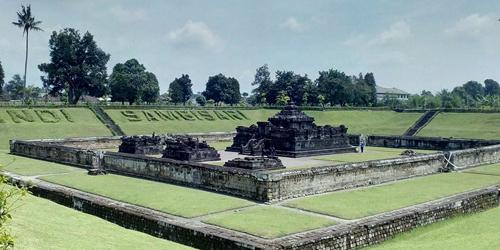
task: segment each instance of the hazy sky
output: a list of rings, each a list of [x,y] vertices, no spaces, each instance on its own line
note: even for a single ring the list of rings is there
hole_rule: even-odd
[[[162,93],[166,91],[170,82],[183,73],[190,74],[195,92],[202,91],[209,76],[220,73],[235,77],[240,81],[242,91],[250,91],[256,67],[267,63],[272,71],[281,70],[291,70],[301,74],[307,74],[314,80],[320,70],[335,68],[352,75],[361,72],[374,72],[378,84],[387,87],[397,87],[414,93],[424,89],[435,91],[445,88],[452,88],[469,80],[482,81],[487,78],[500,79],[500,1],[496,0],[414,0],[335,0],[272,1],[268,0],[198,0],[81,0],[37,0],[30,1],[0,0],[0,58],[8,81],[14,73],[23,73],[24,57],[24,42],[21,30],[11,24],[22,3],[32,5],[32,10],[36,18],[43,21],[42,27],[46,32],[31,33],[28,84],[41,85],[38,64],[49,60],[48,42],[51,31],[69,27],[91,32],[100,47],[112,56],[108,65],[108,74],[116,63],[136,58],[159,78]]]

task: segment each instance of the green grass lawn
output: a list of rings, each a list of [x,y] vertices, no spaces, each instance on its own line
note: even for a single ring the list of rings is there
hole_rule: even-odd
[[[55,250],[78,249],[164,249],[172,250],[191,249],[189,247],[165,240],[153,237],[149,235],[135,231],[126,229],[114,224],[101,219],[63,206],[44,199],[29,195],[21,199],[18,204],[20,206],[13,212],[13,219],[8,225],[15,238],[15,249],[51,249]]]
[[[184,217],[195,217],[212,213],[253,205],[254,203],[246,200],[201,190],[173,185],[164,183],[111,174],[96,176],[91,176],[84,173],[70,173],[70,174],[41,177],[44,180],[84,191],[108,197],[117,200],[150,208],[167,213]]]
[[[54,174],[67,173],[75,171],[83,171],[85,170],[66,165],[54,163],[46,161],[37,160],[25,157],[10,155],[4,150],[0,150],[0,166],[2,171],[4,171],[26,176],[32,176],[50,174]]]
[[[140,121],[131,121],[120,112],[125,110],[108,109],[106,111],[115,122],[128,134],[170,133],[205,132],[217,132],[234,131],[236,127],[240,125],[247,126],[255,123],[258,121],[267,121],[267,118],[275,114],[280,110],[259,109],[261,110],[241,110],[249,120],[219,120],[209,121],[205,120],[187,121],[182,120],[166,121],[162,120],[156,121],[150,121],[143,115],[142,110],[131,110],[139,117]],[[326,125],[324,124],[336,125],[345,124],[351,133],[402,135],[421,115],[421,113],[399,113],[392,111],[306,111],[306,113],[314,117],[318,125]]]
[[[208,144],[213,147],[217,150],[224,150],[228,147],[232,145],[232,141],[218,141],[216,142],[209,142]]]
[[[500,164],[491,164],[493,165],[489,165],[478,167],[472,168],[468,170],[467,170],[464,172],[471,173],[476,173],[480,174],[493,175],[500,176]]]
[[[10,139],[27,139],[50,138],[81,137],[79,136],[106,136],[111,135],[111,132],[100,122],[92,111],[86,108],[63,108],[71,117],[74,122],[70,122],[64,118],[63,114],[57,109],[51,109],[47,108],[41,109],[31,109],[0,108],[0,149],[8,149],[9,145],[8,143]],[[34,110],[49,110],[55,112],[60,120],[57,122],[49,123],[45,123],[35,114]],[[21,120],[17,123],[14,122],[7,112],[7,110],[24,110],[29,113],[32,118],[33,122],[29,122]],[[44,116],[51,119],[53,117]]]
[[[419,136],[437,136],[444,137],[467,138],[490,139],[500,139],[500,113],[439,113],[432,121],[417,134]]]
[[[402,249],[409,250],[431,249],[450,250],[470,250],[468,249],[481,250],[500,249],[500,242],[499,238],[500,232],[500,208],[496,208],[477,214],[458,217],[419,228],[404,234],[398,235],[393,239],[369,249],[390,250]]]
[[[315,159],[322,160],[332,161],[338,163],[344,163],[359,162],[375,160],[404,157],[400,155],[400,154],[407,149],[395,148],[371,147],[365,147],[364,153],[350,153],[329,155],[325,156],[315,157]],[[426,154],[435,152],[436,151],[424,150],[414,150],[419,153]]]
[[[483,175],[460,173],[447,173],[416,178],[373,187],[362,188],[350,191],[342,191],[316,196],[302,198],[284,203],[288,206],[329,215],[347,219],[355,219],[373,215],[445,197],[483,187],[500,184],[500,177],[496,176]]]
[[[335,222],[326,218],[310,215],[282,208],[258,206],[214,215],[203,221],[207,223],[242,232],[265,238],[274,238],[305,231],[330,226],[335,224]]]
[[[314,117],[318,125],[323,125],[328,124],[337,125],[344,124],[348,129],[348,133],[355,134],[362,134],[369,135],[373,134],[380,135],[402,135],[423,113],[400,113],[392,111],[384,111],[350,110],[348,111],[307,111],[306,113]]]

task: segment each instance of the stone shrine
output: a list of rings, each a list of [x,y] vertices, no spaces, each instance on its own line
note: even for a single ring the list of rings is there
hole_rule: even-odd
[[[236,158],[232,160],[228,161],[223,165],[226,167],[231,167],[248,169],[253,170],[262,170],[277,169],[281,169],[285,168],[281,161],[278,157],[245,157],[243,158]]]
[[[184,161],[192,161],[196,162],[207,161],[215,161],[220,160],[220,156],[216,149],[208,145],[205,141],[201,142],[197,139],[196,140],[191,137],[178,137],[174,138],[170,138],[165,140],[165,147],[162,158],[167,158]]]
[[[347,128],[343,125],[335,127],[329,125],[323,126],[317,126],[314,122],[314,118],[309,116],[304,113],[291,101],[286,107],[274,116],[269,118],[267,122],[257,122],[257,125],[252,125],[249,127],[240,126],[236,128],[237,133],[233,140],[233,144],[225,150],[227,151],[240,152],[241,154],[252,155],[274,155],[290,157],[304,157],[308,156],[339,153],[356,152],[356,148],[349,144],[349,139],[347,135]]]
[[[165,138],[161,136],[157,136],[153,134],[152,136],[124,136],[121,138],[122,142],[119,148],[119,152],[123,153],[140,154],[161,154],[163,150],[163,143]]]

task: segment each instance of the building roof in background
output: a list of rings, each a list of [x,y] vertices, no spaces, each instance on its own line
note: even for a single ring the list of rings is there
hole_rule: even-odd
[[[396,88],[387,88],[379,86],[376,86],[376,93],[379,94],[396,94],[405,95],[409,95],[411,94],[407,92]]]

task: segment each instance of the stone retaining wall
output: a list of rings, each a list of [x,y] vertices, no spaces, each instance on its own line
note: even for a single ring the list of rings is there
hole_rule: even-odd
[[[374,217],[362,219],[355,222],[332,227],[326,230],[318,230],[304,233],[300,237],[294,236],[284,237],[281,241],[281,249],[298,250],[318,249],[339,250],[354,249],[368,246],[379,243],[386,240],[399,233],[405,232],[426,225],[447,219],[456,215],[473,213],[498,206],[500,194],[499,187],[492,187],[455,196],[441,200],[408,208],[386,213]]]
[[[467,214],[482,211],[499,205],[500,197],[500,187],[492,187],[457,195],[443,199],[366,218],[329,227],[296,234],[274,239],[265,239],[183,218],[173,216],[149,209],[117,201],[65,187],[40,181],[29,189],[33,194],[54,201],[58,203],[99,217],[127,228],[147,233],[154,236],[170,240],[201,249],[215,250],[236,249],[264,249],[283,250],[316,249],[343,250],[359,248],[379,243],[388,239],[397,234],[462,214]],[[14,182],[23,183],[19,178],[14,177]]]
[[[402,179],[433,174],[440,172],[443,166],[444,158],[443,154],[432,154],[412,157],[372,161],[314,168],[299,170],[285,170],[279,173],[273,173],[267,174],[267,196],[269,200],[280,200],[338,190],[371,185]]]
[[[336,190],[370,185],[407,178],[432,174],[444,171],[459,170],[463,168],[500,162],[500,145],[410,157],[405,157],[357,163],[340,164],[336,165],[294,170],[288,169],[269,171],[259,171],[233,168],[136,155],[110,152],[104,152],[101,159],[99,152],[64,146],[58,144],[53,141],[11,141],[11,153],[46,160],[88,168],[93,167],[99,167],[114,173],[172,183],[215,191],[263,202],[270,202]]]
[[[448,138],[432,137],[399,136],[390,136],[372,135],[367,137],[367,145],[370,146],[389,147],[394,148],[407,148],[431,150],[447,151],[452,150],[457,150],[474,148],[487,146],[500,144],[500,140],[463,139]],[[359,144],[357,136],[351,136],[351,144],[355,145]]]

